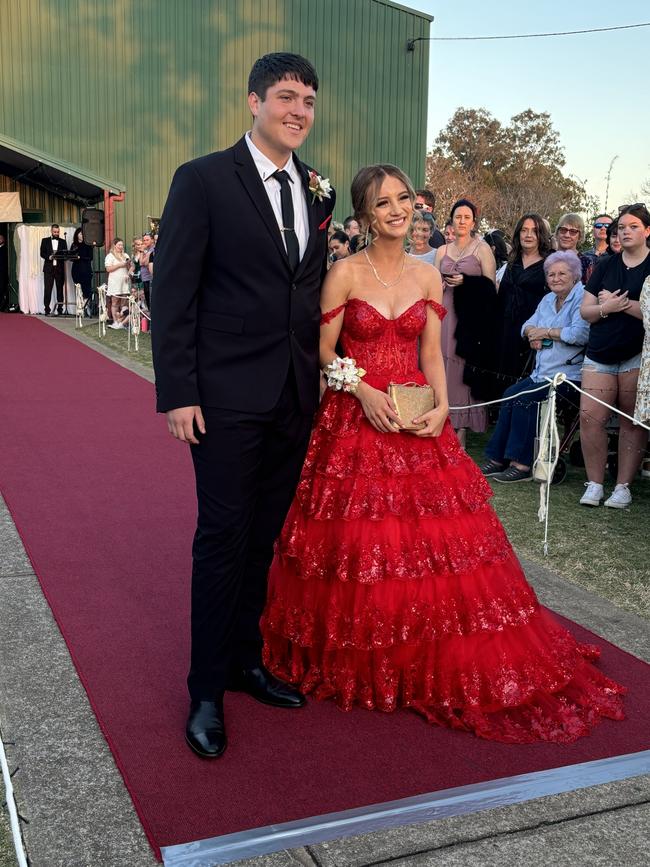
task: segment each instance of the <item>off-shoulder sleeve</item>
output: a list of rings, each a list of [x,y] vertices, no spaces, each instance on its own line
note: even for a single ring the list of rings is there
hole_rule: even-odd
[[[327,324],[337,317],[346,307],[346,303],[343,304],[327,312],[322,314],[320,322],[321,326]]]
[[[447,310],[440,304],[434,300],[428,300],[427,303],[430,308],[434,311],[440,320],[442,321],[447,314]]]

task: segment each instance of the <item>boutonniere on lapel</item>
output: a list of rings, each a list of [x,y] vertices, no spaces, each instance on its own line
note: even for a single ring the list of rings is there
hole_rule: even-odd
[[[309,191],[312,195],[312,204],[314,204],[317,198],[320,202],[325,198],[330,198],[331,189],[332,189],[329,179],[323,178],[317,173],[314,171],[309,171]]]

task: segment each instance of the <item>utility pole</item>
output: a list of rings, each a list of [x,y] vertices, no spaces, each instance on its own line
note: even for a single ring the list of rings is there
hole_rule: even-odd
[[[606,188],[604,210],[606,212],[608,212],[608,202],[610,183],[612,173],[614,164],[617,159],[618,159],[618,155],[615,155],[611,160],[606,178],[607,183]]]

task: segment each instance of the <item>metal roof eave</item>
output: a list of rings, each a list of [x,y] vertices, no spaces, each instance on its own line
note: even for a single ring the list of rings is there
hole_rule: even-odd
[[[17,180],[47,189],[66,198],[72,198],[85,203],[101,199],[105,190],[115,193],[121,193],[126,191],[125,185],[93,174],[79,167],[39,151],[29,145],[0,134],[0,170]]]
[[[434,16],[430,15],[429,14],[397,2],[394,0],[373,0],[383,5],[389,6],[398,10],[406,12],[423,19],[430,23],[434,21]]]

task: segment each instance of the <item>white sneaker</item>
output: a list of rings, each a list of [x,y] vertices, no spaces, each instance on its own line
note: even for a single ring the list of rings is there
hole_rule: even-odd
[[[620,509],[625,508],[631,505],[632,499],[628,484],[617,484],[611,496],[605,501],[604,505],[611,508],[616,508]]]
[[[117,330],[123,329],[125,327],[120,323],[114,322],[108,326],[109,328]]]
[[[603,485],[595,482],[585,482],[585,492],[579,501],[581,505],[593,506],[598,507],[604,496],[604,492]]]

